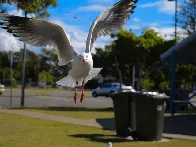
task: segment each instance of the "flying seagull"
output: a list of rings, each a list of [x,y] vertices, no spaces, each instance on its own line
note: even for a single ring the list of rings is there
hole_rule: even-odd
[[[90,28],[86,43],[86,48],[83,54],[77,54],[74,50],[72,46],[67,37],[66,33],[61,26],[51,22],[45,20],[23,17],[15,16],[4,13],[0,13],[0,20],[1,18],[0,26],[8,32],[13,34],[13,36],[18,38],[22,41],[30,45],[40,47],[53,46],[56,50],[58,54],[58,65],[61,66],[65,65],[71,62],[72,66],[67,76],[60,80],[56,82],[58,85],[70,87],[75,89],[74,98],[75,104],[77,99],[77,90],[78,86],[82,86],[82,92],[80,100],[81,104],[84,96],[84,84],[86,83],[94,77],[100,72],[102,68],[93,68],[93,61],[91,51],[93,44],[99,37],[108,35],[114,32],[119,30],[127,21],[130,17],[130,14],[134,13],[135,5],[138,0],[121,0],[112,6],[103,11],[93,22]]]

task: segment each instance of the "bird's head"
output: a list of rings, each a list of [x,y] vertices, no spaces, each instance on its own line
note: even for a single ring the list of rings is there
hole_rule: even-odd
[[[83,62],[84,63],[91,62],[92,60],[92,55],[89,53],[83,53],[78,56],[79,60]]]

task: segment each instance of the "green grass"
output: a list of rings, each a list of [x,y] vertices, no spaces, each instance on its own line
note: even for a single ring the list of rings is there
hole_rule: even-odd
[[[180,147],[189,147],[187,146],[195,147],[196,143],[195,141],[179,140],[172,140],[168,142],[157,143],[147,142],[140,142],[126,141],[122,139],[109,135],[114,131],[108,131],[96,128],[79,126],[75,125],[61,123],[28,117],[21,116],[9,114],[0,113],[0,131],[1,129],[0,138],[0,147],[66,147],[107,147],[107,142],[111,141],[113,143],[113,147],[166,147],[164,146],[171,147],[175,146]]]
[[[85,119],[105,118],[114,118],[114,114],[113,110],[110,109],[112,108],[89,108],[67,107],[57,107],[45,108],[41,108],[37,107],[39,108],[27,108],[21,109],[27,111],[39,112],[47,114],[51,114],[53,115],[69,117]]]
[[[114,115],[113,108],[95,108],[73,107],[25,107],[23,108],[11,108],[14,109],[24,110],[26,111],[37,112],[54,115],[58,116],[71,117],[76,118],[85,119],[108,118],[114,118]],[[180,111],[179,112],[175,114],[175,116],[182,115],[196,115],[196,114],[194,110],[190,110],[186,112]],[[166,117],[171,116],[171,114],[167,112],[163,115]]]

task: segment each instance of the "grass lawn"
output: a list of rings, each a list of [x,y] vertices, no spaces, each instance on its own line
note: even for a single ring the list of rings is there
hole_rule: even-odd
[[[196,145],[196,141],[176,140],[172,140],[168,142],[157,143],[147,142],[140,142],[126,141],[122,139],[116,138],[108,135],[115,132],[109,131],[96,128],[79,126],[75,125],[67,124],[44,120],[21,116],[9,114],[0,113],[0,131],[1,129],[0,138],[0,147],[66,147],[107,147],[107,142],[111,141],[113,143],[113,147],[166,147],[164,146],[171,147],[175,147],[173,146],[182,147],[190,146],[192,147]]]
[[[13,109],[17,109],[26,111],[37,112],[54,115],[59,116],[69,117],[76,118],[85,119],[106,118],[114,118],[114,115],[113,108],[95,108],[73,107],[25,107],[23,108],[11,108]],[[185,114],[192,115],[196,115],[195,110],[189,110],[191,111],[187,111],[187,113],[182,111],[179,111],[179,112],[175,114],[175,116],[180,115],[187,115]],[[170,116],[172,115],[168,112],[167,112],[163,115],[167,117]]]
[[[60,116],[70,117],[77,118],[86,119],[103,118],[114,118],[114,114],[113,110],[110,110],[110,108],[81,108],[75,107],[77,108],[71,107],[65,107],[55,108],[55,106],[52,110],[52,108],[27,108],[21,109],[27,111],[39,112],[49,114]],[[21,110],[20,108],[19,110]]]

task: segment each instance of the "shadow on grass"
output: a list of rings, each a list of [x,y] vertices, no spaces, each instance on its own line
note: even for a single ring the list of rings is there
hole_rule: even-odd
[[[169,116],[165,116],[164,121],[164,128],[163,133],[173,134],[188,135],[192,136],[196,136],[196,114],[185,114],[183,115],[177,115],[173,117]],[[115,122],[114,118],[108,119],[109,118],[105,119],[98,118],[100,119],[96,119],[96,122],[101,125],[103,129],[108,130],[115,130]],[[145,122],[144,120],[144,124],[145,126]]]
[[[185,114],[183,115],[177,115],[173,117],[171,116],[166,116],[165,119],[164,129],[164,133],[173,134],[178,134],[185,135],[196,136],[196,114]]]
[[[132,141],[130,142],[134,142],[136,141],[125,139],[127,138],[121,138],[114,135],[110,135],[96,134],[74,134],[69,136],[72,136],[70,137],[83,138],[88,139],[90,141],[105,143],[111,142],[113,143],[128,142]]]
[[[113,108],[112,107],[104,108],[94,108],[78,107],[25,107],[19,108],[21,107],[16,107],[11,109],[33,109],[42,110],[57,111],[88,111],[97,112],[95,111],[100,112],[113,112]]]

